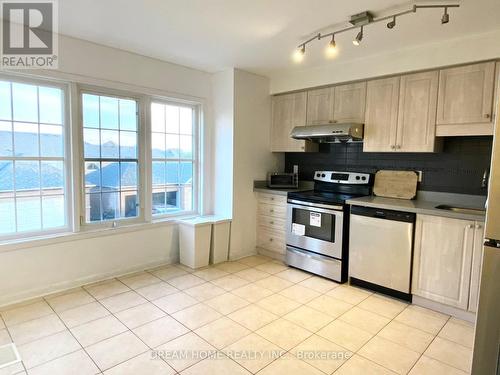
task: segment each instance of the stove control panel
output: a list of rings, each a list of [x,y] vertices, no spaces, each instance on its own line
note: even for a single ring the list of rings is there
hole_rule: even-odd
[[[329,171],[316,171],[314,175],[314,180],[318,181],[341,184],[359,184],[365,185],[370,184],[370,174],[366,173],[347,172]]]

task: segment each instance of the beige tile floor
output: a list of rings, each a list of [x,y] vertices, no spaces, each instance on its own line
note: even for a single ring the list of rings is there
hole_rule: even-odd
[[[204,269],[194,271],[180,265],[170,265],[82,287],[3,309],[0,313],[0,345],[13,341],[17,345],[24,362],[0,370],[0,375],[11,374],[90,374],[184,374],[363,374],[469,374],[474,327],[469,323],[423,308],[407,304],[361,289],[336,283],[286,266],[264,256],[251,256],[235,262],[228,262]]]

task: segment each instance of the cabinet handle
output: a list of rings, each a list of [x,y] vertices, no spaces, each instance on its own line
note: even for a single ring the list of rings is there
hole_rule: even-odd
[[[301,149],[304,150],[305,150],[305,146],[301,146]]]
[[[474,227],[477,229],[481,229],[482,227],[482,225],[478,224]]]
[[[274,197],[271,197],[270,200],[273,201],[274,201]]]
[[[333,123],[337,123],[337,120],[333,120]]]
[[[273,242],[273,238],[270,238],[269,241],[272,242]]]
[[[469,229],[473,228],[473,224],[468,224],[467,227],[467,229]]]
[[[396,145],[396,149],[401,149],[401,145]]]
[[[395,145],[391,145],[391,149],[395,149],[397,147]]]
[[[487,120],[488,119],[490,118],[490,114],[486,113],[488,114],[484,114],[484,116]]]
[[[274,221],[270,221],[270,224],[274,224]]]
[[[273,213],[274,211],[274,209],[270,209],[270,212]]]

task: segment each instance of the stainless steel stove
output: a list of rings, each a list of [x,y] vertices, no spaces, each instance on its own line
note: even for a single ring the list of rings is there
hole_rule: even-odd
[[[287,246],[286,261],[288,265],[308,271],[339,282],[347,281],[348,263],[349,214],[349,206],[344,202],[351,198],[370,195],[373,183],[373,175],[364,173],[327,171],[316,171],[314,178],[314,190],[299,192],[288,193],[286,242]]]

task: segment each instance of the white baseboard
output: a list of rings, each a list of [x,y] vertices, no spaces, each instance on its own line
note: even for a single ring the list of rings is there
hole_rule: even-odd
[[[433,301],[417,296],[413,295],[412,299],[412,303],[419,306],[427,308],[449,315],[456,317],[456,318],[468,321],[474,324],[476,319],[476,314],[468,311],[463,310],[450,306],[449,306]]]
[[[262,255],[267,256],[280,261],[284,262],[285,260],[285,256],[284,254],[280,254],[273,251],[271,251],[261,248],[257,247],[256,249],[257,253]]]
[[[166,260],[158,261],[146,263],[132,267],[117,269],[108,272],[86,276],[78,279],[53,284],[24,291],[20,293],[2,295],[0,298],[0,308],[25,302],[26,301],[40,298],[47,295],[61,292],[88,284],[126,275],[132,273],[141,271],[163,265],[173,264],[177,262],[177,259],[168,259]]]
[[[257,255],[257,251],[253,251],[253,252],[242,253],[230,254],[229,256],[229,260],[232,261],[236,261],[243,258],[254,255]]]

